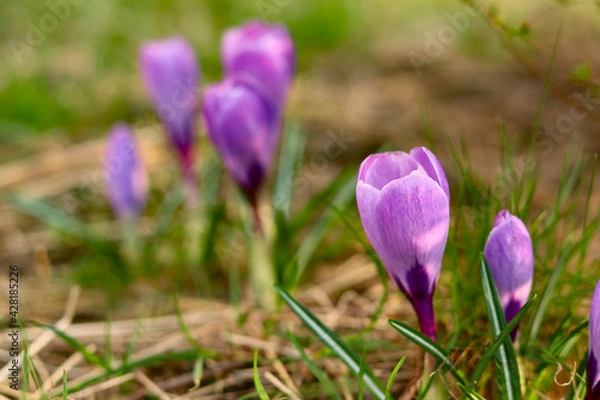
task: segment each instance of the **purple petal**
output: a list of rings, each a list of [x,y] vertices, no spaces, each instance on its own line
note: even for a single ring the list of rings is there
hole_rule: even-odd
[[[119,218],[126,219],[139,215],[145,205],[148,185],[146,172],[135,144],[134,138],[130,128],[125,124],[119,124],[112,129],[108,139],[104,160],[104,170],[107,194],[114,212]]]
[[[405,177],[391,182],[378,192],[371,186],[359,181],[357,188],[357,201],[363,225],[370,241],[392,278],[400,288],[410,299],[431,297],[440,272],[441,264],[449,228],[449,205],[446,195],[436,183],[423,173],[416,171]]]
[[[229,30],[225,33],[221,49],[224,66],[227,76],[244,80],[268,101],[278,114],[281,110],[291,83],[295,67],[295,52],[293,43],[287,29],[280,25],[270,25],[256,21],[251,21],[241,26]]]
[[[424,147],[419,147],[411,150],[410,155],[425,171],[426,173],[440,185],[445,192],[448,198],[450,198],[449,186],[442,166],[436,156],[431,151]]]
[[[588,397],[585,397],[590,399],[600,397],[600,282],[597,283],[590,306],[589,321],[589,349],[587,367],[587,375]]]
[[[497,215],[493,225],[493,229],[509,221],[512,216],[508,210],[501,210]]]
[[[515,314],[514,309],[519,310],[528,300],[532,285],[534,259],[532,242],[528,230],[520,219],[503,210],[498,215],[489,236],[484,249],[484,255],[494,279],[508,323]],[[507,309],[512,303],[511,312]]]
[[[213,85],[207,88],[204,96],[203,113],[209,137],[217,149],[227,169],[241,187],[247,190],[255,190],[264,179],[272,160],[278,139],[275,128],[276,118],[270,110],[264,99],[243,83],[232,80],[227,80],[221,83]]]
[[[140,63],[145,84],[155,108],[161,120],[165,125],[171,141],[178,150],[186,162],[190,154],[196,128],[196,114],[198,110],[199,102],[198,92],[200,75],[199,68],[194,51],[190,44],[183,37],[175,37],[167,39],[145,43],[140,50]]]
[[[387,184],[395,180],[408,175],[418,169],[419,165],[407,154],[403,152],[390,152],[371,155],[364,160],[360,167],[358,177],[359,180],[378,189],[382,189]]]

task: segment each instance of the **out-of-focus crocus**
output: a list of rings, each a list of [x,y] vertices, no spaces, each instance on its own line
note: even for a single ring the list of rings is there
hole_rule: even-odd
[[[532,285],[534,260],[532,241],[527,228],[519,218],[510,214],[507,210],[502,210],[498,214],[488,238],[484,250],[484,255],[496,285],[507,323],[511,321],[527,301],[529,297]],[[517,328],[510,334],[514,342],[517,332]]]
[[[173,37],[164,40],[148,42],[142,45],[140,52],[140,63],[144,81],[156,111],[166,128],[170,141],[177,150],[180,157],[186,178],[191,179],[193,160],[192,151],[196,129],[196,120],[199,109],[199,88],[200,72],[194,50],[184,37]]]
[[[433,294],[439,276],[449,228],[449,188],[442,166],[434,154],[424,147],[412,149],[409,154],[402,152],[393,152],[371,155],[364,160],[360,166],[356,191],[356,197],[361,220],[367,236],[391,277],[412,304],[418,317],[421,331],[431,339],[436,340],[436,329],[433,305]]]
[[[278,139],[277,118],[263,97],[256,93],[253,88],[243,82],[233,79],[227,79],[222,82],[208,87],[204,92],[203,113],[208,135],[219,153],[228,171],[243,190],[252,206],[256,207],[257,191],[268,171],[275,151]]]
[[[276,114],[280,115],[292,80],[295,67],[295,54],[293,42],[286,28],[280,25],[271,25],[256,21],[252,21],[243,25],[226,31],[222,43],[221,53],[225,70],[227,76],[243,80],[265,98]]]
[[[590,306],[589,319],[589,345],[587,367],[587,391],[585,399],[588,400],[596,400],[600,399],[600,282],[598,282],[595,289]]]
[[[104,170],[107,194],[113,210],[118,217],[125,220],[130,220],[138,216],[142,211],[145,205],[148,187],[147,174],[139,153],[136,147],[133,134],[128,125],[124,124],[117,124],[110,132],[104,158]]]

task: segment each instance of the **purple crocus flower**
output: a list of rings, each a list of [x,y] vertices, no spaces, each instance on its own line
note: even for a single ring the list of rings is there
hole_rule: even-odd
[[[271,25],[256,21],[252,21],[243,25],[226,31],[223,38],[221,51],[225,71],[227,76],[243,80],[266,99],[277,115],[281,113],[292,80],[295,67],[295,54],[293,42],[286,28],[281,25]]]
[[[263,181],[269,169],[276,147],[278,139],[277,130],[277,117],[264,99],[245,83],[232,79],[227,79],[220,83],[209,86],[204,93],[203,112],[208,135],[222,158],[226,168],[242,189],[252,205],[256,207],[256,197],[258,188]]]
[[[412,149],[409,154],[402,152],[391,152],[371,155],[364,160],[360,166],[356,191],[356,197],[361,220],[367,236],[392,279],[411,302],[417,314],[421,331],[431,339],[436,340],[436,329],[433,305],[433,295],[440,272],[442,259],[448,235],[449,225],[449,188],[443,169],[435,155],[425,148],[421,147]]]
[[[138,216],[144,208],[148,189],[147,174],[135,143],[133,133],[127,124],[117,124],[110,132],[103,162],[107,194],[114,213],[121,219],[129,220]]]
[[[502,210],[498,214],[488,238],[484,250],[484,255],[496,285],[507,323],[511,321],[527,301],[531,291],[532,284],[534,259],[532,241],[526,226],[518,217],[512,215],[506,210]],[[511,334],[513,341],[516,339],[517,327]]]
[[[596,286],[592,299],[590,307],[589,320],[589,346],[587,366],[587,393],[585,399],[588,400],[596,400],[600,399],[600,280]]]
[[[140,62],[143,78],[155,109],[166,128],[171,143],[178,151],[184,171],[188,178],[192,173],[193,156],[192,151],[196,129],[196,117],[199,107],[199,100],[198,89],[200,77],[199,66],[193,49],[184,37],[174,37],[162,40],[147,42],[140,49]]]

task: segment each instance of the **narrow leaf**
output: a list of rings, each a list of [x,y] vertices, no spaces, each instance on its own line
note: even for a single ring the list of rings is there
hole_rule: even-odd
[[[501,344],[497,355],[500,365],[500,369],[504,382],[504,393],[509,400],[517,399],[521,399],[520,384],[520,378],[515,351],[509,336]],[[503,309],[500,302],[496,287],[484,257],[482,253],[480,256],[483,289],[491,327],[494,337],[499,337],[506,325]]]
[[[486,400],[485,398],[478,393],[472,388],[464,385],[458,382],[457,386],[465,393],[466,397],[467,398],[473,400]]]
[[[289,218],[293,187],[296,169],[304,151],[306,139],[305,135],[301,134],[298,124],[293,124],[283,137],[278,163],[273,202],[274,209],[284,214],[286,218]]]
[[[254,353],[253,368],[253,373],[254,383],[257,390],[258,395],[261,400],[270,400],[270,398],[263,386],[259,376],[257,363],[258,353],[258,349],[256,348]]]
[[[335,221],[336,215],[332,209],[328,209],[323,214],[304,239],[297,253],[298,265],[298,278],[301,278],[310,259],[327,232],[331,227]],[[348,205],[355,195],[356,175],[355,173],[345,180],[344,184],[330,203],[334,207],[338,209],[343,209]]]
[[[274,285],[275,289],[292,310],[302,321],[316,336],[320,341],[342,360],[354,375],[359,376],[363,373],[363,382],[376,399],[385,400],[385,394],[382,389],[383,385],[379,381],[374,375],[371,369],[365,365],[361,366],[360,360],[356,355],[341,338],[328,328],[313,314],[278,285]]]
[[[389,319],[388,320],[389,324],[403,335],[409,340],[430,354],[447,367],[457,380],[459,382],[466,386],[468,384],[462,372],[457,369],[453,363],[447,356],[444,350],[435,342],[428,337],[405,323]]]
[[[494,342],[491,344],[483,355],[475,368],[470,380],[477,383],[490,362],[494,357],[500,347],[510,335],[510,334],[520,321],[536,299],[538,297],[535,296],[525,304],[516,316],[512,319],[510,323],[506,325],[500,334],[494,338]]]
[[[65,370],[63,370],[63,387],[62,394],[63,400],[67,400],[68,396],[68,384],[67,375]]]
[[[78,341],[74,338],[52,325],[44,324],[39,323],[35,321],[30,321],[31,324],[38,327],[45,328],[51,330],[55,334],[62,339],[75,350],[82,354],[83,358],[89,363],[101,367],[107,371],[111,371],[111,367],[100,357],[94,353],[90,352],[82,343]]]
[[[331,399],[341,400],[341,397],[336,391],[334,383],[330,380],[326,373],[319,368],[313,360],[309,358],[303,348],[298,341],[298,339],[288,330],[288,335],[293,345],[297,350],[304,361],[314,376],[322,383],[325,390]]]
[[[391,393],[391,389],[396,376],[406,359],[406,357],[402,357],[396,365],[391,374],[387,382],[385,395],[386,393],[386,399],[392,399]]]

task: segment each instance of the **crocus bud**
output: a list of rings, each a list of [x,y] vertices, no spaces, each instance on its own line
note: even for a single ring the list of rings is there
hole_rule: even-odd
[[[587,393],[585,399],[588,400],[596,400],[600,399],[600,282],[598,282],[595,289],[590,306],[589,319],[589,345],[587,367]]]
[[[243,80],[265,98],[276,113],[280,114],[291,83],[295,67],[295,56],[293,42],[286,28],[280,25],[271,25],[256,21],[251,21],[241,26],[228,30],[224,36],[221,50],[224,67],[227,76]]]
[[[498,214],[488,238],[484,250],[484,255],[497,288],[507,323],[510,322],[528,300],[532,285],[534,259],[532,241],[529,233],[525,225],[519,218],[512,215],[506,210],[502,210]],[[517,332],[517,328],[510,334],[514,342]]]
[[[227,79],[222,82],[208,87],[204,93],[203,112],[208,135],[216,148],[226,168],[243,190],[251,203],[255,205],[257,189],[264,180],[272,160],[278,140],[277,119],[263,97],[258,94],[250,87],[244,83],[231,79]]]
[[[175,37],[163,40],[148,42],[141,47],[140,54],[140,61],[143,78],[155,109],[166,128],[170,141],[178,152],[185,172],[190,174],[193,161],[192,151],[196,129],[196,114],[199,109],[199,99],[198,90],[200,75],[199,68],[194,51],[190,44],[183,37]]]
[[[130,219],[139,215],[145,206],[148,187],[146,171],[136,147],[132,131],[127,124],[118,124],[110,132],[103,162],[107,194],[114,212],[120,219]]]
[[[360,166],[356,191],[356,197],[361,220],[368,238],[392,279],[412,304],[418,317],[421,331],[431,339],[436,340],[436,330],[433,306],[433,294],[441,269],[441,263],[448,235],[449,225],[449,193],[448,184],[442,167],[435,155],[425,147],[412,149],[409,154],[402,152],[393,152],[369,155]]]

